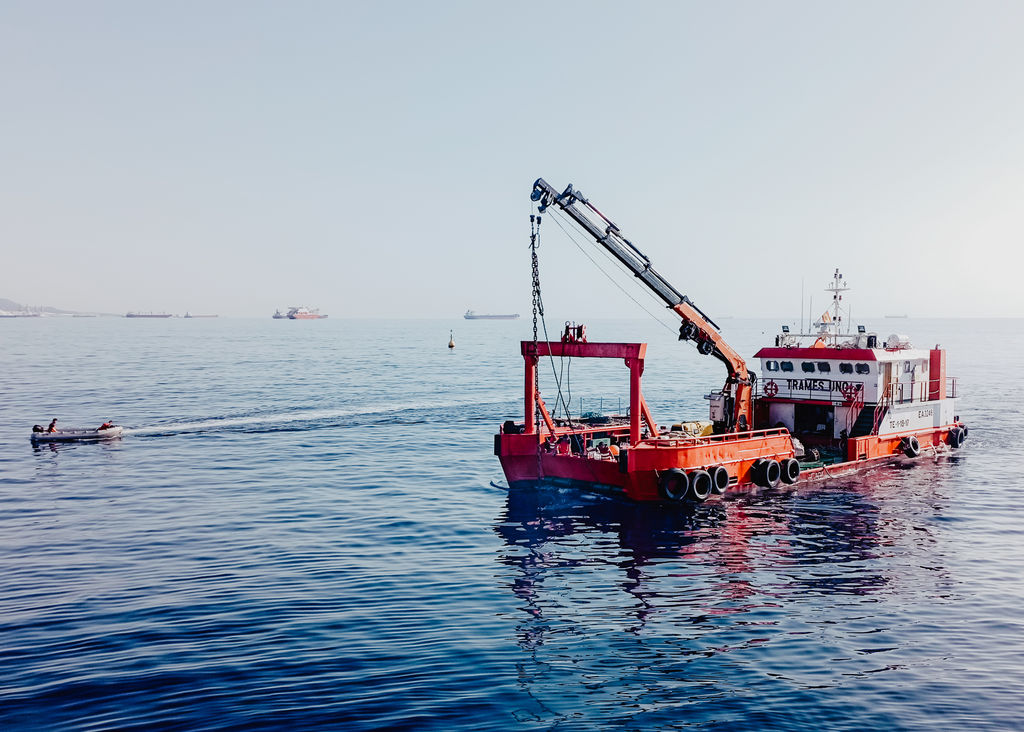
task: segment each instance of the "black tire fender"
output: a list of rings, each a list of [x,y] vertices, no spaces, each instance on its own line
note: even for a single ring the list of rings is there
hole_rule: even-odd
[[[949,445],[953,448],[959,448],[962,444],[964,440],[963,430],[958,427],[953,427],[948,434],[947,440]]]
[[[799,478],[801,470],[799,463],[795,458],[786,458],[780,463],[782,481],[788,484],[795,484]]]
[[[767,462],[764,458],[759,458],[753,462],[750,468],[749,475],[749,481],[756,485],[763,487],[764,485],[764,467]]]
[[[672,501],[680,501],[685,498],[689,490],[689,480],[686,474],[683,470],[677,468],[673,468],[661,473],[658,480],[659,493],[664,499]]]
[[[711,477],[708,471],[704,470],[698,470],[688,473],[689,485],[688,497],[692,500],[698,502],[703,502],[708,498],[712,491],[713,485]]]
[[[764,483],[764,487],[771,488],[777,487],[780,481],[782,473],[780,463],[773,459],[767,460],[763,468]]]
[[[911,458],[915,458],[920,454],[921,450],[919,442],[916,436],[910,435],[901,440],[900,446],[905,455]]]
[[[712,480],[712,492],[719,495],[724,494],[729,484],[729,477],[728,470],[722,466],[714,466],[708,470]]]

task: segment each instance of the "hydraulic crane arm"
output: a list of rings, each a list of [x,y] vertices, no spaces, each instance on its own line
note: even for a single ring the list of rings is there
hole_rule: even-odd
[[[622,235],[618,227],[570,185],[561,194],[543,179],[537,179],[530,198],[538,204],[541,213],[554,204],[608,251],[683,319],[679,333],[679,340],[693,340],[701,354],[713,355],[726,365],[728,377],[722,392],[727,401],[726,417],[717,427],[722,431],[744,431],[750,429],[752,380],[742,357],[727,344],[718,331],[718,326],[686,296],[680,293],[652,267],[649,258]],[[602,224],[594,220],[587,212],[598,218]]]

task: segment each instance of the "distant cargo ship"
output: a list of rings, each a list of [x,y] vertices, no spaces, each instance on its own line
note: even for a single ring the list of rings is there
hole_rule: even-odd
[[[471,310],[467,310],[464,316],[465,319],[504,320],[514,320],[520,317],[519,313],[509,314],[477,314]]]
[[[171,318],[173,314],[161,313],[149,313],[129,312],[124,316],[127,318]]]
[[[280,310],[277,310],[272,317],[274,319],[326,319],[328,315],[320,314],[318,309],[311,309],[307,307],[290,307],[286,314],[282,314]]]

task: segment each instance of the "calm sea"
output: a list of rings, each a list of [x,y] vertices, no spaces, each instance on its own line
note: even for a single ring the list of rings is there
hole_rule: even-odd
[[[553,488],[509,494],[492,448],[492,435],[503,419],[522,416],[522,364],[517,340],[530,336],[529,318],[514,322],[412,321],[135,320],[48,318],[0,321],[0,723],[1,729],[407,729],[411,730],[770,729],[1024,729],[1024,511],[1022,505],[1024,322],[1017,320],[879,320],[868,328],[907,332],[920,347],[943,343],[962,394],[961,416],[972,428],[966,446],[950,456],[790,490],[732,497],[691,510],[635,505]],[[721,385],[725,372],[655,323],[590,323],[591,340],[649,340],[645,388],[654,413],[663,423],[705,415],[704,393]],[[627,389],[623,365],[556,364],[573,411],[614,410]],[[96,426],[108,417],[128,428],[116,443],[31,447],[28,429],[55,417],[65,426]],[[722,325],[733,344],[748,356],[774,336],[775,322],[727,319]]]

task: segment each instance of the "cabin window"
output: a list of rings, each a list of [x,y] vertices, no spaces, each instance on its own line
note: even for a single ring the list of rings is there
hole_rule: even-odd
[[[903,369],[904,373],[908,373],[912,372],[913,368],[913,364],[911,361],[908,361],[904,362],[904,367]]]
[[[831,366],[829,362],[817,362],[817,367],[819,372],[823,373],[827,373],[831,372]]]
[[[813,373],[815,369],[814,362],[802,362],[801,367],[803,372],[808,373]]]
[[[786,372],[793,372],[794,368],[792,361],[783,361],[780,363],[781,371]]]
[[[852,363],[840,363],[840,372],[843,374],[852,374],[854,369]]]
[[[766,370],[772,372],[779,370],[779,362],[774,360],[767,360],[765,363]]]
[[[855,369],[857,374],[868,374],[870,371],[870,366],[866,363],[857,363]]]
[[[921,363],[921,367],[923,375],[928,373],[928,361],[924,360]]]

